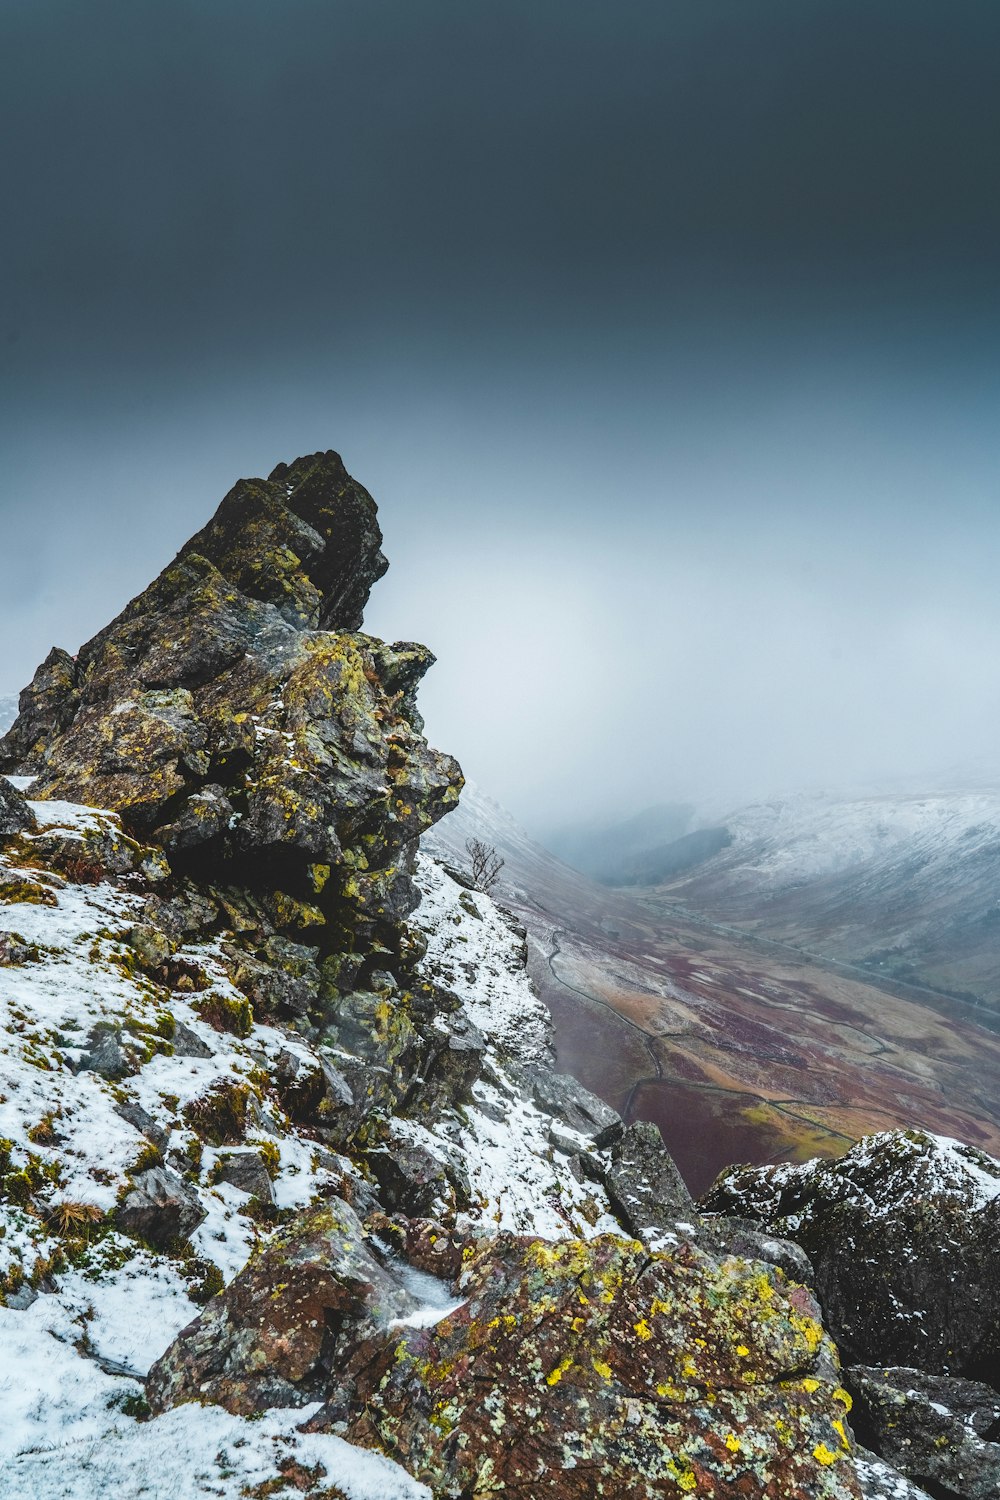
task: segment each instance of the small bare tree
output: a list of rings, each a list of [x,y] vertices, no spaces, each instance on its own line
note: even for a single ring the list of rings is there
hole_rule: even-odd
[[[495,848],[478,839],[468,839],[465,847],[471,863],[471,877],[476,888],[485,894],[489,893],[498,880],[504,861],[498,854]]]

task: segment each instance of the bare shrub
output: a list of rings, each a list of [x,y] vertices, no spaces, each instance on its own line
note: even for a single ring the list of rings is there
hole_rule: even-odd
[[[465,847],[471,863],[471,876],[475,887],[486,895],[490,892],[498,880],[504,861],[495,848],[478,839],[468,839]]]

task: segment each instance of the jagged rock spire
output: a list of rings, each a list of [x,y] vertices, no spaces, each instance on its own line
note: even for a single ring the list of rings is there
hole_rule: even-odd
[[[457,801],[462,776],[455,761],[428,748],[413,701],[417,682],[435,658],[413,642],[390,646],[358,632],[371,586],[386,570],[374,501],[330,451],[277,466],[268,479],[241,480],[167,568],[73,659],[60,650],[50,653],[21,699],[21,714],[0,746],[0,769],[35,774],[35,797],[62,798],[118,810],[130,831],[160,843],[176,868],[267,887],[280,926],[295,929],[337,923],[339,947],[355,947],[360,922],[391,927],[411,905],[407,873],[418,835]]]

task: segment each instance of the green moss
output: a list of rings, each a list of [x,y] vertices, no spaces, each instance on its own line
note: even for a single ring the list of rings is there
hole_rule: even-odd
[[[232,999],[216,991],[209,991],[193,1002],[196,1012],[216,1031],[244,1038],[250,1034],[254,1024],[254,1014],[249,1001],[243,997]]]
[[[184,1110],[185,1117],[201,1139],[213,1145],[236,1144],[244,1140],[251,1101],[258,1096],[250,1083],[233,1080],[223,1080],[215,1085],[207,1092],[189,1103]]]

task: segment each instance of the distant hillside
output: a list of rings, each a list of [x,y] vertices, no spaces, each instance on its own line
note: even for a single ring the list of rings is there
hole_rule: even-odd
[[[635,856],[625,864],[616,883],[623,885],[649,886],[658,884],[697,867],[734,842],[731,834],[725,826],[698,829],[662,846],[644,852]]]
[[[755,805],[726,818],[733,842],[697,868],[663,877],[658,893],[664,912],[680,910],[836,960],[862,966],[877,974],[1000,1005],[1000,790],[976,787],[916,794],[853,797],[804,795]]]
[[[14,721],[18,711],[18,694],[0,694],[0,733],[4,733]]]
[[[639,890],[599,886],[535,843],[496,802],[468,784],[456,810],[424,836],[423,845],[453,865],[468,866],[465,841],[476,836],[496,848],[506,861],[495,894],[527,927],[530,973],[553,1017],[558,1063],[628,1118],[654,1120],[693,1190],[702,1192],[725,1164],[837,1155],[852,1141],[873,1130],[920,1127],[998,1152],[1000,1148],[1000,1038],[972,1023],[972,1007],[901,983],[884,972],[846,966],[721,925],[683,908],[674,894],[685,882]],[[736,859],[742,846],[736,841],[688,877],[690,883]],[[747,900],[755,879],[747,875]]]
[[[694,819],[694,808],[688,804],[672,803],[652,807],[619,822],[582,827],[574,826],[557,829],[545,836],[545,845],[560,859],[573,868],[605,884],[636,883],[636,871],[643,864],[644,858],[674,843],[690,832]]]

